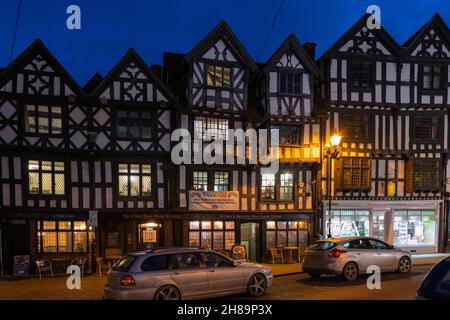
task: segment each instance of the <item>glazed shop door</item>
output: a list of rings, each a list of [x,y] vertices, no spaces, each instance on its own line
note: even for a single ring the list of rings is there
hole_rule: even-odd
[[[156,222],[147,222],[149,223],[138,224],[138,242],[139,248],[144,249],[149,249],[162,246],[162,231],[161,224]]]
[[[247,222],[249,223],[241,223],[240,228],[240,244],[246,247],[247,256],[247,260],[252,261],[258,261],[260,257],[259,255],[260,249],[260,239],[259,232],[260,228],[259,223]]]

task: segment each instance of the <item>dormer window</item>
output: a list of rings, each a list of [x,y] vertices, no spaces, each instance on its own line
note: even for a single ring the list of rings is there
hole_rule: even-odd
[[[297,72],[291,71],[292,70],[288,71],[281,71],[279,74],[280,79],[279,93],[284,94],[300,94],[302,93],[301,88],[301,82],[302,74]]]
[[[215,65],[209,65],[207,71],[208,69],[207,76],[207,84],[208,86],[229,88],[230,86],[230,81],[231,69],[228,67],[219,66]]]
[[[434,66],[427,65],[423,66],[423,84],[422,88],[428,90],[442,90],[443,88],[444,70],[443,66]]]
[[[372,70],[373,70],[371,62],[351,61],[349,64],[349,77],[350,83],[353,88],[362,89],[368,89],[372,88],[373,83],[372,82],[373,74]]]

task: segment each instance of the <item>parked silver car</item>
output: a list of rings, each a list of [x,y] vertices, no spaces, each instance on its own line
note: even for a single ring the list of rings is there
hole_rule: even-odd
[[[241,262],[237,262],[215,251],[189,248],[162,248],[148,251],[129,254],[116,264],[108,274],[107,283],[104,288],[104,297],[109,299],[164,300],[194,299],[215,297],[243,292],[247,292],[252,296],[261,296],[271,286],[273,278],[272,269],[258,264]]]
[[[329,274],[342,275],[346,281],[353,281],[361,274],[367,273],[367,268],[372,265],[379,266],[382,272],[395,271],[402,273],[408,273],[411,269],[411,257],[409,252],[396,248],[378,239],[366,237],[348,237],[344,238],[333,238],[316,241],[306,249],[303,267],[303,271],[307,272],[311,277],[315,278],[319,277],[323,274]]]

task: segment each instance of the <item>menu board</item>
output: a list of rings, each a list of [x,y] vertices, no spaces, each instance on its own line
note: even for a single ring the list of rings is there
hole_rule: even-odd
[[[231,256],[233,260],[240,261],[247,261],[246,254],[246,247],[243,245],[235,245],[232,247],[232,251]]]

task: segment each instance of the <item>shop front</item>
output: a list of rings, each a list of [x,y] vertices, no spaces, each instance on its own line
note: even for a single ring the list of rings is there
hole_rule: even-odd
[[[324,201],[323,235],[335,237],[360,236],[369,236],[378,238],[403,249],[408,250],[413,253],[423,253],[438,252],[439,248],[440,220],[443,204],[442,200],[402,201],[383,201],[335,200],[332,203],[331,215],[327,208],[328,202]]]

